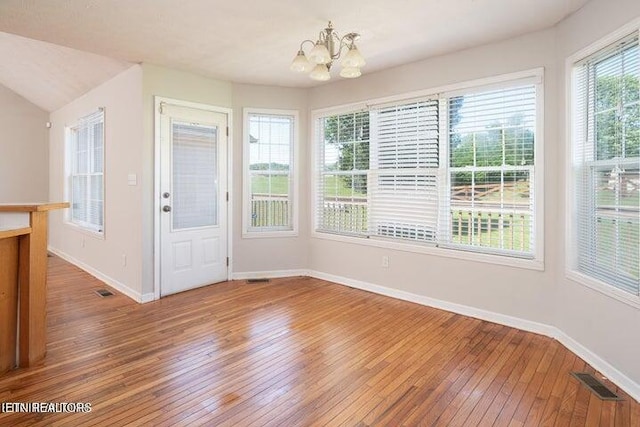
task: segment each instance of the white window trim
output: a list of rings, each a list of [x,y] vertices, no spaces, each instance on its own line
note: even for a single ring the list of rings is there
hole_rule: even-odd
[[[565,275],[567,279],[589,288],[609,297],[640,309],[640,296],[635,296],[609,285],[602,281],[584,274],[577,270],[577,248],[575,244],[577,232],[574,219],[576,210],[573,198],[569,196],[576,193],[573,172],[573,118],[575,105],[574,100],[573,73],[575,64],[620,40],[634,31],[640,33],[640,18],[636,18],[620,28],[568,57],[565,62],[565,184]]]
[[[294,237],[298,236],[299,212],[299,151],[299,110],[265,109],[248,107],[243,109],[243,185],[242,208],[242,238],[265,238]],[[292,230],[277,230],[259,231],[250,229],[249,219],[251,186],[249,170],[249,123],[248,119],[250,114],[280,115],[293,117],[293,121],[292,162],[290,174],[291,174],[291,190],[290,188],[292,211]]]
[[[107,221],[106,202],[107,195],[106,170],[106,160],[107,156],[106,141],[106,120],[103,115],[103,170],[102,174],[103,180],[103,219],[102,230],[99,231],[92,227],[86,226],[72,220],[72,214],[71,209],[66,209],[63,218],[63,224],[68,227],[87,236],[102,240],[106,240],[106,229],[105,225]],[[65,200],[72,200],[71,174],[72,162],[70,148],[72,132],[76,132],[78,124],[74,124],[65,126],[64,135],[65,158],[64,177],[65,181],[64,190],[64,196]],[[102,106],[98,109],[104,110]]]
[[[407,252],[418,253],[520,268],[541,271],[545,270],[544,255],[544,105],[544,68],[540,67],[532,69],[423,90],[334,107],[311,110],[311,122],[309,138],[313,145],[311,159],[313,182],[311,200],[311,214],[312,218],[310,236],[314,238],[364,245]],[[520,84],[536,84],[536,139],[534,161],[536,172],[534,178],[534,212],[536,224],[535,238],[536,242],[533,260],[478,252],[471,250],[461,250],[444,248],[431,244],[414,244],[410,242],[390,241],[382,239],[343,235],[317,231],[318,219],[316,214],[318,194],[315,182],[320,172],[318,168],[319,145],[316,140],[318,121],[321,117],[353,111],[373,104],[378,105],[427,97],[439,97],[444,93],[448,96],[454,96],[459,92],[463,93],[470,89],[487,90],[513,86]]]

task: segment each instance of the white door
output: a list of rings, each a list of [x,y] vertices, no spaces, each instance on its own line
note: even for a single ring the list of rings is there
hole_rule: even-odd
[[[227,114],[162,103],[160,118],[160,191],[160,246],[160,294],[163,296],[227,280],[227,141]]]

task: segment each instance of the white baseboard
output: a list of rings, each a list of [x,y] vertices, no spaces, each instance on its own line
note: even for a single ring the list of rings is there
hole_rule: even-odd
[[[141,303],[152,301],[154,297],[153,293],[143,295],[138,292],[133,290],[124,284],[106,275],[92,267],[62,251],[49,246],[48,251],[73,264],[123,294],[135,301]]]
[[[308,271],[309,276],[366,291],[443,310],[539,334],[544,335],[557,340],[568,349],[577,355],[618,386],[637,401],[640,401],[640,385],[632,380],[600,357],[556,327],[528,320],[454,303],[449,302],[357,280],[315,271]]]
[[[147,303],[156,300],[155,295],[152,291],[151,293],[142,294],[141,297],[140,301],[137,302],[143,303]]]
[[[554,337],[568,349],[582,359],[623,390],[635,400],[640,402],[640,385],[632,380],[599,356],[560,330],[556,328],[557,335]]]
[[[309,276],[309,270],[303,270],[299,269],[297,270],[280,270],[264,271],[242,272],[233,272],[231,276],[233,280],[260,279],[258,278],[281,278],[288,277],[305,276]]]
[[[310,276],[378,294],[443,310],[491,322],[496,323],[547,336],[553,336],[555,328],[544,324],[501,314],[464,305],[449,302],[395,289],[356,280],[314,271],[309,271]]]

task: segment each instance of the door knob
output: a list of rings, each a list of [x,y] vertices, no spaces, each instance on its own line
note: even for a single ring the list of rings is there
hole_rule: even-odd
[[[171,211],[171,207],[168,205],[164,205],[166,206],[163,206],[162,210],[165,212],[169,212]]]

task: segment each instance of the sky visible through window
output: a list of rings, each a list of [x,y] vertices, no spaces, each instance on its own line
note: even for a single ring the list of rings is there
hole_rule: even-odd
[[[292,126],[292,118],[284,116],[258,115],[252,115],[249,121],[249,133],[250,135],[249,154],[251,165],[263,164],[289,165],[290,161],[290,150]]]

